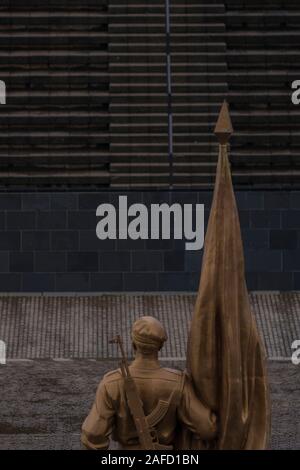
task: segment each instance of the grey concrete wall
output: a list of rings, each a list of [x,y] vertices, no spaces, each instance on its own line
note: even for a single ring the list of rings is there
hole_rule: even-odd
[[[41,193],[0,193],[0,292],[32,292],[51,291],[55,292],[156,291],[192,291],[197,289],[203,251],[193,252],[185,251],[185,240],[110,240],[100,241],[96,236],[96,209],[99,204],[106,202],[117,204],[119,194],[128,195],[128,203],[141,202],[147,205],[160,202],[197,203],[205,204],[207,221],[212,195],[210,191],[171,192],[103,192],[93,193],[65,193],[61,192]],[[248,287],[252,290],[300,290],[300,191],[237,191],[236,195],[239,209],[244,244]]]

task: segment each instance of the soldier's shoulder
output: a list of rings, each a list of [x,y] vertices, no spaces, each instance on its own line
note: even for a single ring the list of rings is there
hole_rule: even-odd
[[[122,375],[120,369],[115,369],[117,370],[110,371],[105,374],[102,381],[104,382],[102,383],[108,384],[113,382],[118,381],[122,378]]]
[[[170,368],[163,368],[161,369],[166,377],[167,378],[170,380],[176,381],[177,382],[181,380],[183,378],[184,372],[182,372],[182,371]]]

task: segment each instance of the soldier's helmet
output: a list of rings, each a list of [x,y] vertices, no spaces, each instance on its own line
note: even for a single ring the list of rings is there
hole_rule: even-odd
[[[161,349],[164,343],[167,339],[167,336],[163,326],[156,318],[149,316],[143,316],[136,320],[133,325],[132,332],[132,341],[135,348],[145,354],[152,353]]]

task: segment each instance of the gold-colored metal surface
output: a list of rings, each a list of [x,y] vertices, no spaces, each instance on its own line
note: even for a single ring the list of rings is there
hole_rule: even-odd
[[[159,321],[152,317],[142,317],[133,324],[132,339],[136,359],[128,366],[120,336],[115,341],[121,346],[122,358],[121,368],[107,374],[100,383],[92,409],[82,426],[82,441],[85,447],[92,449],[108,449],[110,435],[125,449],[157,449],[161,448],[190,449],[212,448],[217,449],[263,449],[267,448],[270,422],[268,388],[265,367],[265,354],[250,306],[244,272],[244,259],[238,212],[232,185],[230,168],[227,153],[227,144],[233,131],[227,103],[224,102],[215,130],[220,146],[218,166],[213,201],[206,236],[200,285],[191,325],[188,349],[188,370],[189,374],[161,367],[158,360],[158,352],[168,337]]]
[[[265,365],[265,354],[250,306],[245,279],[243,249],[238,212],[232,185],[231,175],[227,152],[227,143],[233,131],[226,101],[222,108],[215,132],[220,142],[219,159],[212,206],[205,241],[205,246],[200,285],[191,325],[188,350],[188,365],[198,397],[217,414],[219,422],[218,440],[216,445],[217,449],[263,449],[267,448],[270,422],[268,389]],[[191,438],[191,447],[198,448]]]
[[[159,321],[151,317],[142,317],[134,323],[132,335],[135,352],[135,359],[126,372],[127,367],[126,360],[123,366],[125,370],[119,369],[105,375],[98,388],[94,404],[82,427],[82,444],[89,449],[108,449],[110,436],[117,441],[122,449],[170,449],[176,445],[177,429],[179,423],[200,441],[214,439],[217,429],[215,416],[201,402],[196,396],[189,378],[184,372],[160,367],[158,359],[158,352],[166,339],[166,335],[162,326]],[[142,439],[140,433],[147,433]]]
[[[229,111],[228,105],[226,101],[224,101],[224,102],[221,109],[214,132],[216,136],[218,139],[219,143],[224,145],[228,143],[230,138],[233,133],[233,128]]]

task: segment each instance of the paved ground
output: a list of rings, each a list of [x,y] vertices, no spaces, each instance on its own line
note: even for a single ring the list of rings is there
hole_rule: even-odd
[[[107,344],[107,339],[119,330],[128,339],[129,325],[135,317],[145,313],[154,314],[163,320],[170,332],[170,341],[162,356],[165,363],[173,367],[183,368],[186,337],[194,300],[192,295],[136,295],[78,296],[62,297],[0,297],[0,339],[7,341],[8,364],[0,367],[1,408],[0,413],[0,449],[80,449],[79,436],[80,426],[91,404],[97,384],[104,372],[116,366],[116,349]],[[291,341],[300,338],[299,294],[274,294],[251,294],[251,300],[266,346],[269,358],[268,364],[272,399],[272,431],[271,448],[300,448],[300,366],[291,365]]]
[[[111,361],[70,360],[66,361],[39,360],[27,362],[9,362],[6,367],[1,368],[0,383],[1,390],[0,439],[0,449],[80,449],[79,430],[82,422],[92,402],[98,381],[105,371],[115,367],[116,363]],[[269,369],[272,397],[272,436],[271,447],[278,448],[300,449],[299,419],[300,415],[300,373],[295,366],[288,363],[269,362]],[[182,364],[173,362],[166,365],[180,368]]]
[[[164,355],[167,359],[184,357],[189,324],[195,301],[195,295],[190,294],[134,295],[111,295],[83,296],[85,295],[53,296],[0,296],[0,339],[6,341],[8,357],[13,359],[64,358],[86,358],[109,359],[116,356],[118,350],[108,342],[117,332],[121,332],[130,353],[130,341],[129,337],[130,327],[135,318],[145,314],[154,315],[163,322],[169,334],[169,340],[164,350]],[[291,357],[291,345],[294,339],[300,339],[300,293],[252,293],[250,299],[262,336],[265,342],[268,357],[274,359]]]

